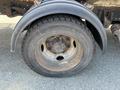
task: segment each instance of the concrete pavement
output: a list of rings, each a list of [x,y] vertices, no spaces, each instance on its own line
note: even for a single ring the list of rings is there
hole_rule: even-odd
[[[105,54],[103,55],[101,55],[100,50],[97,46],[97,50],[98,49],[94,59],[92,61],[88,66],[86,69],[85,69],[79,74],[78,75],[66,78],[50,78],[42,76],[32,71],[24,62],[21,55],[20,54],[20,46],[19,44],[17,48],[18,48],[16,53],[14,54],[10,53],[10,40],[13,30],[15,23],[14,24],[10,22],[11,23],[1,23],[0,21],[0,90],[120,90],[120,45],[116,42],[115,41],[110,32],[108,30],[108,47]],[[1,18],[0,20],[1,22]]]

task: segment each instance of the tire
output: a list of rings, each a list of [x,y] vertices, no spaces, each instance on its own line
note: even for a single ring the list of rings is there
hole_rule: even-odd
[[[80,19],[76,17],[67,15],[51,15],[53,16],[48,16],[36,21],[37,22],[33,23],[28,31],[25,36],[22,45],[22,51],[23,57],[28,66],[33,70],[38,73],[45,76],[52,77],[64,77],[73,75],[78,73],[88,65],[91,60],[93,56],[94,50],[94,40],[92,35],[91,32],[89,32],[88,28],[84,25]]]

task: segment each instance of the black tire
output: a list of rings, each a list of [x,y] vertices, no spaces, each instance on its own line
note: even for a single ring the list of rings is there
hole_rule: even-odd
[[[82,22],[79,18],[73,16],[65,15],[51,15],[53,16],[48,16],[41,19],[32,24],[25,37],[24,38],[22,46],[22,53],[25,61],[30,68],[36,72],[42,75],[50,77],[61,77],[70,76],[80,72],[80,71],[88,65],[91,60],[93,56],[94,50],[94,40],[91,33],[90,33],[88,29]],[[44,57],[42,53],[43,53],[42,50],[43,49],[48,46],[46,46],[41,49],[38,45],[40,44],[41,46],[41,42],[44,41],[45,38],[51,35],[61,35],[63,34],[70,37],[74,37],[76,41],[78,46],[77,49],[75,49],[76,54],[75,53],[73,58],[73,55],[69,60],[71,61],[66,61],[67,64],[62,65],[61,63],[60,63],[60,67],[58,64],[60,62],[62,62],[63,61],[56,61],[56,66],[54,69],[54,64],[53,67],[50,63],[52,63],[53,64],[53,62],[48,60],[48,58]],[[70,70],[67,66],[68,65],[69,67],[69,63],[74,62],[74,63],[80,61],[74,67],[70,66]],[[81,54],[82,52],[82,54],[80,57],[76,55],[79,55]],[[39,47],[41,51],[39,53]],[[49,66],[46,65],[50,64]],[[64,68],[64,66],[65,67],[65,71]],[[54,70],[51,69],[53,68]],[[81,45],[81,49],[80,47]],[[66,58],[65,60],[67,60]],[[49,63],[47,62],[51,62]],[[45,68],[44,66],[45,64]],[[63,72],[62,70],[63,68]],[[65,43],[64,44],[65,46]],[[66,68],[65,66],[66,65]],[[67,68],[69,69],[66,69]]]

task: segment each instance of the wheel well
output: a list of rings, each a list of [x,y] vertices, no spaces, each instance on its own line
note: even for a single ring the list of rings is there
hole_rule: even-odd
[[[103,45],[101,37],[98,31],[97,30],[90,22],[86,21],[86,24],[89,29],[91,32],[96,42],[97,42],[101,49],[103,49]]]
[[[86,24],[86,25],[92,34],[95,40],[101,49],[103,50],[103,46],[102,39],[99,32],[98,31],[90,22],[86,20],[85,22],[83,21],[84,24]],[[50,14],[52,15],[48,15],[38,19],[34,21],[25,28],[25,30],[29,29],[31,25],[35,24],[36,22],[43,18],[53,15],[58,15],[56,14]],[[69,14],[63,14],[66,15],[70,15],[75,17],[81,20],[83,19],[81,17]],[[60,14],[64,15],[61,13],[60,13]]]

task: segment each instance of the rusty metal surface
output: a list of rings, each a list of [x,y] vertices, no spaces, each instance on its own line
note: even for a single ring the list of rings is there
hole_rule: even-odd
[[[10,0],[0,0],[0,12],[3,14],[11,15],[10,6]]]
[[[87,2],[96,6],[111,7],[120,7],[120,0],[88,0]]]
[[[0,0],[0,12],[3,14],[10,16],[19,15],[23,14],[33,5],[35,0]]]

